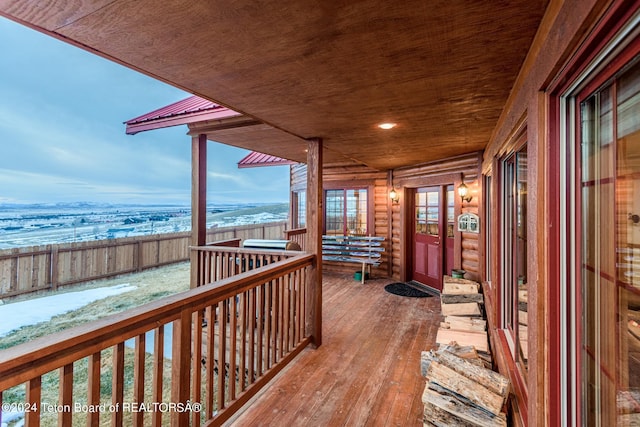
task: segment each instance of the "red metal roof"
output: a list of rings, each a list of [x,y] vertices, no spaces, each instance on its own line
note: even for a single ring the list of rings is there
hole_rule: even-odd
[[[190,97],[129,120],[125,122],[126,126],[126,133],[132,135],[139,132],[197,122],[209,120],[216,120],[240,116],[241,114],[229,109],[197,96]]]
[[[284,159],[274,156],[266,154],[253,151],[238,162],[238,168],[245,168],[266,166],[287,165],[295,164],[296,162]]]

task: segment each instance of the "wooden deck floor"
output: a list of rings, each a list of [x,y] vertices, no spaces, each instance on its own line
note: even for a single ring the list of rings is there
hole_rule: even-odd
[[[437,329],[441,320],[439,298],[406,298],[386,293],[383,288],[391,280],[371,279],[363,285],[344,275],[323,274],[323,345],[317,349],[307,348],[281,373],[272,382],[247,409],[227,425],[238,426],[423,426],[421,396],[426,382],[420,374],[420,352],[434,346]]]

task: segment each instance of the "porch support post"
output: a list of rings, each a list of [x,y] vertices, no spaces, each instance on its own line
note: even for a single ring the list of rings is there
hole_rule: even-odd
[[[315,138],[308,141],[307,164],[307,197],[306,201],[307,251],[316,255],[314,263],[311,267],[307,278],[310,286],[310,290],[307,303],[310,308],[307,320],[307,329],[311,335],[312,344],[318,348],[322,342],[322,239],[324,210],[323,209],[323,181],[322,177],[323,163],[323,144],[321,138]]]
[[[191,196],[192,218],[192,223],[191,246],[196,247],[206,245],[206,187],[207,165],[207,134],[200,134],[192,137],[192,192]],[[194,288],[200,285],[198,251],[190,251],[190,264],[191,272],[190,287]]]

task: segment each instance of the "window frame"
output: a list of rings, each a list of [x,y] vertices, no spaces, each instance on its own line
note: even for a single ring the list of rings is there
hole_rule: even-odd
[[[579,185],[580,150],[576,149],[576,130],[579,126],[578,95],[587,91],[592,92],[603,85],[607,79],[623,70],[621,64],[628,63],[640,49],[640,11],[634,8],[625,8],[622,1],[612,6],[569,61],[564,69],[548,87],[548,135],[550,148],[548,152],[548,206],[547,213],[549,221],[547,281],[552,285],[547,289],[548,323],[548,346],[556,350],[549,353],[548,367],[549,379],[549,407],[547,420],[562,420],[568,425],[579,425],[583,422],[582,415],[581,389],[580,330],[581,303],[579,295],[581,279],[580,274],[580,218],[576,217],[576,209],[580,210]]]
[[[499,220],[497,226],[498,240],[499,244],[498,251],[497,287],[496,291],[498,331],[508,350],[508,354],[512,362],[516,366],[517,376],[522,383],[526,385],[527,371],[526,365],[523,361],[520,352],[519,302],[519,288],[517,260],[518,240],[518,196],[519,162],[520,154],[527,149],[526,127],[518,135],[509,151],[499,159],[497,183],[498,211]],[[524,220],[524,227],[528,224],[530,214],[527,210]],[[511,191],[511,200],[507,198],[507,190]],[[511,168],[510,174],[506,171]],[[526,239],[524,245],[528,244]],[[527,269],[528,265],[523,266]]]
[[[374,222],[374,210],[375,206],[374,201],[374,186],[369,183],[360,183],[355,181],[349,185],[344,185],[344,183],[334,183],[324,186],[323,191],[323,234],[327,234],[327,209],[328,205],[327,200],[327,195],[328,191],[342,191],[345,193],[344,204],[347,201],[346,192],[350,190],[366,190],[367,196],[366,211],[366,220],[367,222],[365,235],[369,236],[374,234],[375,227]],[[346,229],[347,224],[346,217],[346,209],[343,209],[343,235],[346,235]]]

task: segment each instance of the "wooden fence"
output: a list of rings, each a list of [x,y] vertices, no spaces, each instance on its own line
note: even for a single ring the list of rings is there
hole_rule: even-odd
[[[183,232],[94,241],[20,248],[0,251],[0,298],[4,298],[93,280],[106,278],[188,260],[191,232]],[[284,237],[286,222],[276,222],[230,227],[210,228],[207,233],[207,242],[235,239],[279,239]]]

